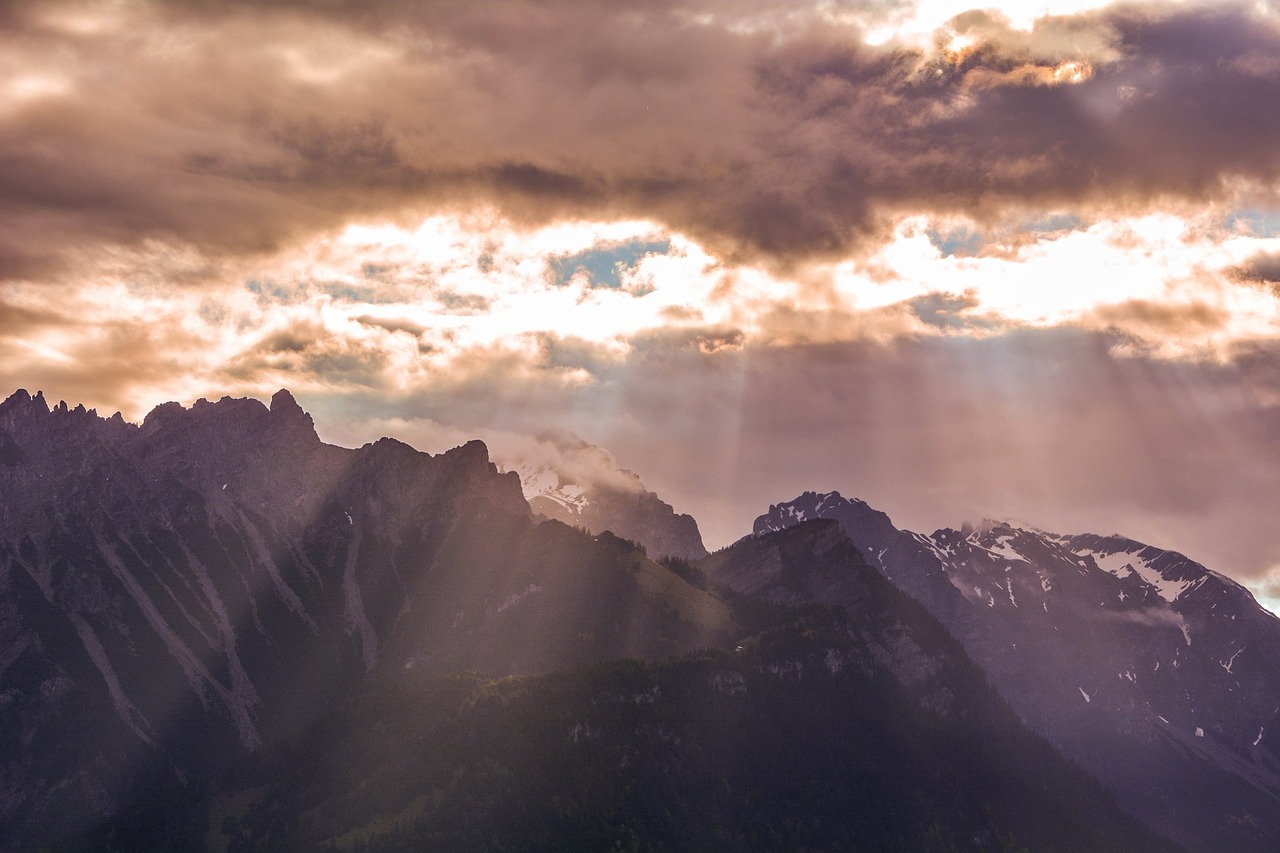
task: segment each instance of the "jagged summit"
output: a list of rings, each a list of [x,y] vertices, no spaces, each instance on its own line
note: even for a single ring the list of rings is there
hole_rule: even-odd
[[[282,388],[273,395],[270,402],[269,408],[274,413],[292,412],[303,413],[302,409],[290,391],[286,389]]]
[[[862,531],[863,540],[870,545],[868,559],[879,569],[878,554],[889,546],[898,532],[888,515],[871,507],[863,500],[846,498],[837,491],[822,493],[807,490],[792,501],[771,505],[768,512],[754,520],[753,535],[760,536],[783,529],[805,521],[822,518],[838,520],[845,528],[855,528]]]
[[[3,402],[6,407],[12,405],[17,406],[26,405],[48,412],[48,406],[46,402],[42,391],[38,389],[34,397],[25,389],[19,389]]]
[[[0,403],[0,415],[9,412],[23,410],[30,414],[51,414],[84,416],[88,415],[97,417],[97,410],[92,408],[86,408],[83,403],[78,403],[72,408],[65,400],[61,400],[51,408],[48,404],[42,391],[37,391],[34,397],[24,388],[19,388],[7,398]]]
[[[201,397],[188,408],[175,401],[160,403],[147,413],[140,424],[130,423],[117,411],[106,419],[99,415],[96,408],[86,408],[82,402],[73,407],[63,399],[50,408],[42,391],[33,394],[20,387],[0,404],[0,416],[13,422],[46,416],[67,417],[109,422],[113,424],[135,426],[150,434],[165,429],[205,426],[217,423],[219,429],[237,421],[261,428],[267,424],[288,429],[296,438],[304,437],[318,441],[311,416],[302,409],[290,392],[282,388],[273,396],[270,408],[254,398],[234,398],[226,395],[214,403]]]
[[[177,402],[168,402],[158,405],[145,416],[142,425],[143,433],[150,435],[164,431],[201,431],[217,443],[233,443],[244,440],[248,435],[263,436],[274,435],[281,439],[315,445],[320,443],[312,418],[298,404],[288,391],[282,390],[274,395],[269,406],[254,398],[224,396],[215,402],[201,397],[188,408]]]

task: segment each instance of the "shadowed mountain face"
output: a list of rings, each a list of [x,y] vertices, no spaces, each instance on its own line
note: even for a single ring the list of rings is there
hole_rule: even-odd
[[[1125,807],[1189,847],[1209,851],[1278,849],[1280,839],[1280,620],[1259,606],[1245,588],[1183,556],[1117,536],[1060,535],[989,522],[977,528],[938,531],[928,536],[897,530],[886,515],[838,493],[805,495],[774,507],[754,523],[757,537],[820,517],[838,522],[870,564],[923,604],[962,642],[1024,721],[1110,786]],[[769,582],[795,600],[859,606],[842,574],[813,566],[788,577],[777,571]]]
[[[138,426],[19,392],[0,405],[0,847],[33,844],[81,829],[166,779],[196,777],[302,728],[365,679],[403,670],[537,672],[613,658],[664,656],[728,640],[734,631],[726,604],[612,536],[593,537],[532,517],[515,474],[500,475],[478,441],[434,457],[387,438],[354,451],[325,445],[291,395],[282,391],[266,406],[252,399],[161,405]]]
[[[870,568],[834,522],[814,522],[720,552],[708,562],[718,576],[747,587],[776,567],[788,580],[755,589],[771,602],[725,594],[748,627],[736,645],[649,664],[626,661],[525,678],[493,680],[405,671],[350,691],[347,701],[295,736],[263,750],[210,789],[169,787],[69,850],[200,848],[254,851],[486,849],[497,850],[941,850],[1016,851],[1170,850],[1169,844],[1118,810],[1103,789],[1023,727],[940,623]],[[855,607],[788,609],[788,583],[812,570],[836,577]]]

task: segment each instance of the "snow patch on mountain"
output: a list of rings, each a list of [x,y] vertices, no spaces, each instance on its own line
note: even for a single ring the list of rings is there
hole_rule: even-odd
[[[997,537],[992,544],[985,546],[980,546],[990,553],[1010,561],[1021,562],[1031,562],[1015,549],[1011,543],[1013,536],[1012,534],[1004,534]]]
[[[1110,553],[1085,549],[1080,549],[1073,552],[1079,555],[1091,558],[1098,567],[1120,578],[1135,575],[1167,602],[1173,603],[1186,591],[1198,582],[1202,582],[1204,578],[1168,578],[1149,561],[1137,553],[1119,551]]]
[[[515,469],[520,475],[522,491],[527,499],[543,498],[551,501],[574,516],[581,514],[587,502],[586,488],[577,483],[567,481],[556,471],[545,464],[531,468]]]
[[[653,556],[665,555],[688,559],[699,559],[707,554],[695,521],[691,516],[678,513],[655,493],[648,491],[638,475],[621,467],[609,452],[574,437],[546,436],[537,439],[535,446],[521,448],[519,452],[504,459],[502,467],[519,475],[522,491],[535,515],[585,529],[594,534],[610,531],[621,537],[638,542]]]

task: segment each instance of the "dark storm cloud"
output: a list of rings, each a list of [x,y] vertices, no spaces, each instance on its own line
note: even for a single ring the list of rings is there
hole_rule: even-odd
[[[910,300],[908,304],[913,313],[924,323],[946,331],[987,330],[999,327],[999,321],[989,317],[969,316],[966,312],[980,307],[980,301],[972,294],[959,295],[941,292],[934,292]]]
[[[1102,323],[1115,328],[1142,332],[1145,340],[1158,340],[1165,337],[1185,336],[1189,338],[1210,333],[1222,327],[1230,317],[1225,310],[1201,303],[1171,305],[1145,300],[1129,300],[1124,302],[1100,306],[1094,310],[1093,316]]]
[[[388,382],[389,354],[374,343],[352,337],[333,334],[317,320],[295,319],[267,333],[230,360],[224,367],[225,375],[232,380],[251,382],[267,375],[282,375],[291,377],[296,381],[319,381],[341,385],[386,389]]]
[[[686,231],[722,253],[786,260],[845,253],[879,234],[901,212],[959,212],[982,220],[1039,207],[1130,209],[1167,201],[1223,199],[1239,181],[1269,184],[1280,175],[1280,32],[1245,4],[1124,7],[1044,22],[1031,34],[1013,32],[989,15],[971,14],[956,21],[977,43],[950,57],[903,47],[868,47],[854,28],[783,19],[791,4],[697,2],[527,4],[494,0],[464,3],[322,3],[6,4],[0,40],[22,74],[53,82],[53,89],[5,102],[7,132],[0,143],[0,274],[24,279],[53,276],[96,246],[158,240],[192,244],[211,255],[263,253],[359,217],[407,216],[493,203],[516,220],[544,221],[560,216],[639,216]],[[86,10],[104,12],[101,26],[72,26],[63,19]],[[1062,62],[1080,62],[1082,83],[1062,84]]]
[[[1275,288],[1280,287],[1280,255],[1264,253],[1259,253],[1247,259],[1241,264],[1227,271],[1234,277],[1242,281],[1257,282]]]

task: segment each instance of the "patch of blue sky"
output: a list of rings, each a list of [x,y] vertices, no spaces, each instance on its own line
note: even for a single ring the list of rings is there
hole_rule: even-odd
[[[582,252],[550,258],[548,262],[555,283],[560,286],[566,285],[580,272],[584,274],[591,286],[617,289],[622,286],[622,279],[625,274],[634,270],[646,256],[668,254],[672,248],[669,240],[648,241],[630,240],[625,242],[596,244]]]
[[[961,225],[944,230],[933,228],[927,229],[926,234],[929,240],[939,251],[945,257],[970,257],[976,255],[981,249],[985,242],[984,235],[967,225]]]
[[[1274,209],[1265,210],[1259,209],[1241,209],[1232,211],[1226,217],[1227,227],[1232,230],[1241,228],[1254,236],[1261,238],[1274,238],[1280,236],[1280,210]]]
[[[330,296],[336,301],[367,304],[394,304],[403,300],[401,294],[392,288],[383,288],[378,281],[371,281],[366,284],[359,285],[341,281],[318,282],[314,285],[317,290]]]
[[[291,304],[299,300],[299,288],[292,284],[283,284],[274,280],[250,279],[244,285],[246,290],[258,297],[259,303]]]
[[[1018,224],[1018,230],[1027,231],[1039,234],[1051,234],[1077,230],[1085,227],[1087,223],[1077,215],[1064,213],[1055,213],[1027,220]]]
[[[1064,213],[1050,213],[1042,216],[1004,223],[994,228],[989,234],[966,223],[945,228],[932,228],[926,231],[927,237],[944,257],[972,257],[980,254],[989,243],[1000,243],[1015,235],[1035,235],[1039,237],[1049,237],[1059,235],[1086,227],[1087,223],[1077,215]]]

